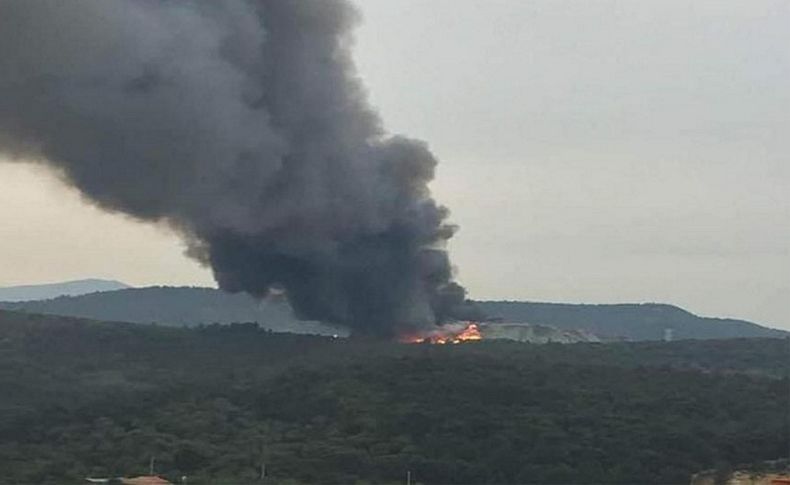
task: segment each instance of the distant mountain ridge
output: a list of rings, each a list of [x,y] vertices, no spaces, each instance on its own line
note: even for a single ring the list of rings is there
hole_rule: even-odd
[[[750,338],[754,337],[784,337],[790,334],[782,330],[770,328],[751,322],[737,319],[702,317],[672,305],[653,303],[631,304],[571,304],[509,301],[487,301],[478,303],[487,315],[505,322],[528,322],[534,324],[550,325],[561,329],[576,330],[582,329],[592,333],[605,340],[662,340],[667,329],[671,330],[672,339],[680,339]]]
[[[18,286],[0,287],[0,302],[13,302],[42,300],[54,298],[62,296],[77,296],[97,292],[102,292],[118,290],[130,288],[130,286],[122,282],[114,280],[96,279],[83,279],[77,280],[47,284],[25,285]]]
[[[0,308],[31,313],[51,314],[109,321],[120,321],[138,323],[155,323],[174,326],[193,326],[212,323],[257,322],[265,328],[286,332],[345,335],[344,330],[314,321],[304,322],[293,316],[289,305],[283,298],[260,301],[245,294],[230,294],[216,289],[196,287],[148,287],[126,289],[39,301],[0,303]],[[674,339],[712,339],[758,337],[785,337],[790,333],[741,320],[700,317],[675,306],[663,304],[604,304],[600,305],[494,301],[479,301],[478,305],[490,319],[504,323],[525,323],[555,327],[560,330],[588,332],[603,340],[624,340],[639,341],[664,339],[665,329],[671,329]]]

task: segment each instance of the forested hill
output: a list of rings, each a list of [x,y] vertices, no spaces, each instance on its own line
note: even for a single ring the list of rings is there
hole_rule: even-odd
[[[544,324],[564,329],[585,329],[604,339],[659,340],[663,338],[665,329],[671,329],[675,339],[711,339],[753,337],[782,337],[789,334],[785,331],[769,328],[747,321],[731,319],[700,317],[676,306],[650,303],[642,304],[572,304],[502,301],[487,301],[478,303],[488,316],[498,318],[505,322],[524,322]]]
[[[266,463],[267,483],[403,483],[408,470],[414,483],[688,483],[692,472],[782,457],[786,451],[788,341],[778,339],[543,345],[498,341],[453,345],[405,344],[270,333],[250,324],[184,328],[91,322],[71,318],[0,312],[0,484],[81,484],[86,476],[117,476],[143,474],[154,455],[158,472],[176,483],[186,474],[189,484],[254,484],[262,463]]]
[[[309,333],[331,335],[345,332],[343,330],[316,322],[300,321],[294,317],[288,304],[282,299],[260,301],[246,294],[232,294],[210,288],[190,287],[147,287],[104,292],[72,297],[63,297],[47,300],[12,303],[0,303],[0,308],[35,313],[69,316],[98,320],[140,323],[153,323],[176,326],[192,326],[216,323],[257,322],[269,329],[282,332]]]
[[[0,303],[0,308],[37,313],[62,315],[103,320],[148,323],[156,322],[165,325],[190,326],[215,323],[256,322],[272,330],[322,334],[344,334],[343,330],[326,326],[316,322],[301,322],[294,318],[285,300],[259,301],[245,294],[230,294],[210,288],[170,287],[150,287],[129,289],[39,301],[12,303]],[[661,340],[666,328],[673,329],[675,339],[710,339],[748,337],[780,337],[787,333],[745,321],[699,317],[677,307],[655,304],[603,305],[582,305],[524,302],[486,302],[478,302],[484,313],[493,318],[500,318],[504,321],[550,325],[563,329],[588,331],[604,339],[615,340]]]

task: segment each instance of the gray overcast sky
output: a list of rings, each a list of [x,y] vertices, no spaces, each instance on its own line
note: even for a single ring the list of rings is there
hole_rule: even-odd
[[[461,229],[451,248],[459,276],[474,297],[583,302],[661,301],[678,304],[700,314],[740,317],[790,329],[790,29],[790,1],[690,1],[359,0],[364,20],[357,34],[359,70],[390,131],[426,139],[442,161],[434,188],[439,199],[448,205]],[[211,284],[209,273],[181,255],[181,244],[166,231],[93,209],[41,168],[17,164],[0,164],[0,286],[94,276],[118,278],[133,284]]]

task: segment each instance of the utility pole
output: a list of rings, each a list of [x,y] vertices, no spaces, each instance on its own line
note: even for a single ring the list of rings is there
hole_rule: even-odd
[[[259,481],[264,483],[266,476],[266,462],[268,453],[267,452],[267,441],[265,436],[261,436],[260,441],[260,448],[259,448],[261,464],[260,465]]]
[[[406,481],[407,485],[411,485],[411,471],[407,471],[407,479]]]
[[[149,476],[153,476],[154,475],[155,465],[155,456],[151,456],[149,463]]]

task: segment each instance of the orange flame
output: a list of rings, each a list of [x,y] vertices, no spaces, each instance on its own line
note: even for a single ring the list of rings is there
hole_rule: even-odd
[[[431,332],[427,334],[417,335],[410,335],[402,337],[401,341],[405,343],[423,343],[438,344],[442,345],[447,344],[458,344],[463,342],[476,341],[482,340],[483,337],[477,324],[469,321],[465,326],[459,329],[456,325],[447,325]]]

